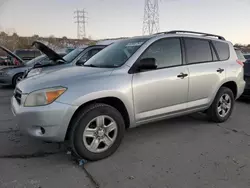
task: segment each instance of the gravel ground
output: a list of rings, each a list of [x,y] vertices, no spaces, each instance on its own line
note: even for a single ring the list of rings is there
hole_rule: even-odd
[[[246,101],[237,102],[232,116],[226,123],[218,124],[208,122],[206,116],[199,114],[195,114],[183,117],[167,120],[152,124],[145,125],[127,131],[123,143],[115,154],[104,160],[88,163],[81,167],[68,156],[65,149],[62,144],[54,143],[46,143],[24,136],[19,132],[10,110],[10,99],[13,89],[6,87],[0,89],[0,188],[52,188],[56,187],[65,188],[72,187],[76,188],[93,187],[117,188],[175,188],[179,187],[184,188],[219,188],[223,187],[232,188],[239,188],[250,187],[250,118],[249,114],[250,108],[250,102]]]

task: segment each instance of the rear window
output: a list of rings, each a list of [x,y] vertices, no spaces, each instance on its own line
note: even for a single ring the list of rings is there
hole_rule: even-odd
[[[207,40],[195,39],[189,39],[187,38],[183,40],[185,40],[185,44],[187,59],[187,63],[189,64],[196,63],[207,62],[212,61],[212,53],[211,51],[209,42]]]
[[[218,54],[219,58],[221,61],[229,59],[229,53],[230,55],[229,50],[229,45],[227,43],[215,41],[212,41],[213,44]]]
[[[245,62],[246,60],[244,56],[241,51],[241,50],[236,49],[235,52],[236,50],[237,57],[240,61]]]

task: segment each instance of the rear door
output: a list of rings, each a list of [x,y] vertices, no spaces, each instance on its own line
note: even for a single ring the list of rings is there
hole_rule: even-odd
[[[184,38],[185,49],[186,57],[186,62],[188,66],[189,74],[189,82],[188,103],[187,105],[189,109],[193,108],[197,108],[205,106],[209,104],[215,93],[220,86],[225,77],[227,59],[229,58],[229,47],[227,43],[220,42],[218,43],[217,41],[213,42],[209,40],[193,38]],[[221,56],[220,58],[217,53],[216,48],[220,52]]]

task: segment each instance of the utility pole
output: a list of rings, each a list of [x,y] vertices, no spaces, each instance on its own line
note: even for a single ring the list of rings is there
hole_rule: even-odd
[[[158,0],[145,0],[144,14],[143,27],[142,34],[145,35],[149,34],[150,35],[159,32],[159,9]]]
[[[83,39],[81,38],[86,37],[86,26],[85,28],[86,20],[86,15],[85,15],[86,13],[84,9],[82,10],[78,10],[74,12],[75,16],[74,18],[76,19],[75,23],[77,23],[77,38],[79,39]]]

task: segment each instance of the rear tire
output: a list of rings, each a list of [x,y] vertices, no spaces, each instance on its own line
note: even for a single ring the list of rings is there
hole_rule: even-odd
[[[230,116],[232,112],[235,102],[234,95],[231,89],[230,89],[226,87],[221,87],[218,92],[212,104],[209,109],[208,108],[207,114],[211,120],[217,123],[221,123],[227,121]]]
[[[79,156],[78,157],[92,161],[103,159],[111,155],[116,151],[120,144],[123,138],[125,130],[125,125],[124,120],[122,116],[118,110],[111,106],[104,104],[101,103],[97,104],[92,104],[81,110],[75,118],[73,119],[72,126],[70,133],[70,146],[75,155]]]
[[[15,75],[12,82],[13,87],[14,87],[18,84],[17,83],[21,81],[23,76],[23,73],[19,73]]]

